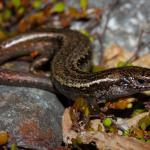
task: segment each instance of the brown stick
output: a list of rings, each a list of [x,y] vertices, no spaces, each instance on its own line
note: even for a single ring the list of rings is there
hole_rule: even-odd
[[[145,28],[142,28],[140,31],[140,32],[137,44],[136,49],[132,57],[127,60],[125,64],[126,65],[129,63],[131,63],[137,59],[139,58],[139,54],[142,49],[143,46],[148,45],[150,44],[150,40],[148,43],[143,43],[142,39],[143,39],[144,34],[150,34],[150,33],[148,30],[147,32]]]
[[[104,26],[102,33],[98,35],[98,37],[100,45],[100,52],[101,50],[100,59],[100,64],[103,65],[103,61],[104,57],[103,58],[104,52],[104,41],[106,33],[108,26],[108,25],[112,11],[115,9],[118,4],[120,0],[112,0],[112,2],[108,4],[108,5],[105,10],[105,18],[106,18]],[[103,16],[104,18],[104,15]]]

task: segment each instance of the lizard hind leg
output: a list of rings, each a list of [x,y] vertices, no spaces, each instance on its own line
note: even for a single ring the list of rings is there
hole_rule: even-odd
[[[33,62],[31,63],[30,68],[30,72],[37,75],[43,75],[41,76],[51,77],[50,64],[49,62],[52,60],[55,53],[58,49],[58,42],[57,44],[55,43],[50,42],[49,45],[43,46],[44,51],[40,54],[42,55],[37,56]],[[45,65],[45,69],[44,67]]]

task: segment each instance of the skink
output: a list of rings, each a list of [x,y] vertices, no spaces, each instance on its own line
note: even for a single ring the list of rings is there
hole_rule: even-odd
[[[34,50],[38,50],[41,55],[39,60],[35,61],[31,67],[31,70],[44,63],[49,59],[51,59],[50,72],[51,70],[51,79],[41,78],[34,75],[22,73],[14,72],[6,70],[0,69],[0,84],[5,85],[25,86],[39,88],[47,90],[51,90],[52,84],[56,90],[67,97],[71,99],[75,99],[79,97],[84,97],[88,99],[95,99],[99,102],[103,100],[120,98],[144,91],[150,90],[150,69],[136,66],[117,68],[108,69],[100,72],[94,73],[90,72],[92,55],[92,51],[91,44],[88,38],[82,34],[77,31],[66,29],[50,29],[47,31],[37,31],[30,33],[26,33],[7,40],[0,44],[0,65],[7,61],[21,56],[28,55]]]

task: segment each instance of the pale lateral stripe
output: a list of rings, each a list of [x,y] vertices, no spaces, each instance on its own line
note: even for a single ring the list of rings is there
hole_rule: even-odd
[[[31,34],[21,36],[23,37],[18,36],[18,40],[17,38],[15,39],[11,39],[12,41],[11,42],[9,41],[4,42],[2,45],[6,48],[8,48],[12,46],[21,42],[22,42],[34,39],[38,38],[47,37],[55,37],[58,35],[51,33],[37,33],[39,34],[35,33],[36,34],[33,33]]]
[[[70,83],[66,83],[67,86],[72,87],[78,88],[83,87],[90,87],[91,85],[98,84],[102,82],[109,82],[116,81],[119,79],[115,79],[105,78],[106,79],[102,79],[91,81],[92,82],[82,83],[73,83],[73,85],[70,81]]]

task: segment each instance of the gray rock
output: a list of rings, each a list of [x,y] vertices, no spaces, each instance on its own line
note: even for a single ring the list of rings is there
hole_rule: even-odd
[[[139,33],[142,28],[150,19],[150,1],[148,0],[132,0],[134,1],[128,0],[120,0],[120,6],[114,10],[114,11],[108,25],[109,31],[108,29],[106,41],[108,42],[110,41],[118,44],[125,48],[129,49],[130,50],[134,50],[136,49]],[[148,34],[144,36],[143,40],[144,42],[148,42],[150,38]],[[148,47],[146,47],[144,52],[148,51]]]
[[[150,1],[148,0],[120,0],[119,3],[119,5],[112,11],[110,19],[108,25],[108,29],[106,33],[105,45],[107,46],[109,42],[110,43],[114,43],[118,44],[124,48],[131,51],[136,49],[139,33],[142,28],[143,30],[143,26],[149,22],[150,20]],[[93,0],[88,2],[90,7],[94,6],[105,9],[113,0]],[[143,41],[147,43],[149,42],[150,36],[149,34],[145,34]],[[144,53],[148,52],[150,47],[146,46],[143,52]],[[100,28],[97,30],[101,30],[102,28],[97,27]],[[104,21],[102,19],[102,25]]]
[[[21,146],[27,148],[34,148],[42,150],[46,150],[52,148],[53,148],[61,144],[62,140],[61,119],[64,109],[62,105],[58,100],[55,95],[45,91],[37,89],[16,87],[4,86],[0,86],[0,130],[8,131],[10,135],[10,144],[16,141],[18,146]]]

